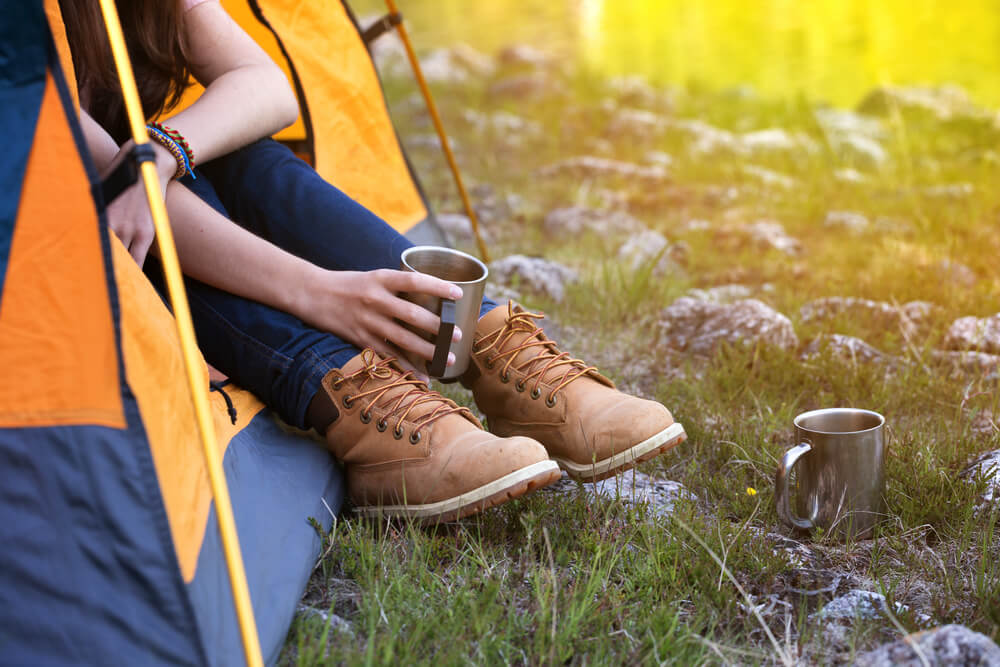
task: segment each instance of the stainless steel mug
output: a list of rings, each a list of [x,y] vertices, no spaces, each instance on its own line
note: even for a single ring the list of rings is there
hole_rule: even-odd
[[[798,415],[794,421],[797,444],[786,452],[778,467],[775,485],[775,496],[778,515],[789,525],[806,530],[821,528],[840,538],[857,538],[866,536],[884,516],[884,459],[885,453],[884,416],[872,411],[848,408],[818,409]],[[797,465],[796,514],[790,510],[789,472]]]
[[[434,359],[425,365],[429,376],[445,380],[455,380],[466,371],[469,363],[474,334],[480,311],[488,272],[486,265],[471,255],[449,248],[433,246],[415,246],[404,251],[401,258],[402,270],[428,274],[452,283],[461,288],[463,293],[461,298],[454,301],[422,294],[402,294],[403,298],[422,306],[441,317],[441,325],[436,336],[432,337],[419,333],[435,345]],[[460,328],[463,334],[462,339],[456,343],[451,342],[455,326]],[[450,367],[445,366],[449,352],[455,355],[455,364]],[[411,356],[410,360],[417,368],[422,361]]]

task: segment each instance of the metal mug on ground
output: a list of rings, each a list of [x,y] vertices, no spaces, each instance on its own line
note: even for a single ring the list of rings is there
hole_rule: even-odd
[[[404,251],[401,258],[402,270],[428,274],[452,283],[461,288],[464,296],[454,301],[422,294],[402,294],[404,298],[421,306],[441,317],[441,324],[436,336],[430,337],[422,332],[418,332],[429,341],[435,343],[434,359],[425,365],[429,376],[444,380],[455,380],[465,372],[469,363],[476,324],[479,317],[488,271],[486,265],[471,255],[449,248],[434,246],[415,246]],[[460,341],[452,343],[452,335],[456,325],[464,333]],[[455,364],[447,368],[446,363],[449,351],[455,355]],[[417,367],[423,361],[410,356],[410,360]]]
[[[779,516],[789,525],[805,530],[821,528],[841,538],[865,537],[884,516],[884,459],[885,453],[884,416],[872,411],[848,408],[833,408],[810,411],[797,416],[794,421],[797,445],[787,451],[778,467],[775,485],[775,497]],[[787,476],[797,463],[796,515],[791,511]]]

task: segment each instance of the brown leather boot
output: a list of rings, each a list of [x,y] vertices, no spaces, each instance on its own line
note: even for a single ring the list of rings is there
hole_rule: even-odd
[[[672,448],[686,439],[684,429],[661,404],[621,393],[595,368],[560,351],[535,323],[542,315],[530,313],[510,302],[493,310],[480,319],[476,329],[470,368],[462,382],[472,389],[476,403],[486,416],[490,431],[501,436],[524,435],[541,442],[554,460],[573,477],[589,481],[604,479]]]
[[[423,383],[397,365],[394,359],[383,359],[368,348],[343,366],[328,373],[310,407],[310,420],[326,432],[327,445],[345,466],[349,497],[359,514],[411,517],[427,522],[455,520],[501,503],[558,480],[562,474],[540,444],[526,437],[501,438],[486,432],[471,411],[428,389]]]

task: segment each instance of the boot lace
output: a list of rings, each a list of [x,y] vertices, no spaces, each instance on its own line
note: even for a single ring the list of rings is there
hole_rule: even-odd
[[[558,376],[558,371],[550,377],[549,382],[555,385],[546,398],[546,404],[550,406],[555,404],[557,393],[574,381],[598,369],[570,356],[568,352],[561,352],[555,342],[545,337],[544,333],[535,321],[544,317],[543,313],[533,313],[522,310],[516,313],[512,302],[508,302],[508,316],[503,326],[483,336],[477,344],[476,354],[484,354],[494,349],[495,355],[486,362],[491,367],[501,360],[507,358],[499,376],[507,382],[511,368],[526,374],[517,384],[517,388],[523,391],[528,381],[535,379],[531,394],[534,399],[541,396],[540,386],[550,371],[563,368],[562,376]],[[520,352],[537,347],[535,356],[517,365],[513,363]],[[529,335],[518,345],[513,339],[523,334]]]
[[[365,422],[370,421],[373,407],[387,408],[386,413],[377,424],[380,430],[385,428],[388,419],[398,414],[393,432],[396,437],[403,437],[402,424],[416,407],[435,405],[434,409],[414,419],[415,427],[410,436],[411,443],[416,444],[420,439],[422,429],[451,414],[462,414],[478,425],[478,421],[468,408],[460,406],[436,392],[429,389],[409,371],[405,371],[397,365],[395,357],[380,359],[372,348],[366,348],[362,353],[363,367],[349,375],[341,375],[331,382],[335,391],[348,382],[356,382],[359,393],[345,395],[343,399],[345,406],[349,407],[353,402],[371,397],[359,415]],[[391,396],[385,396],[396,388],[408,388],[407,390]]]

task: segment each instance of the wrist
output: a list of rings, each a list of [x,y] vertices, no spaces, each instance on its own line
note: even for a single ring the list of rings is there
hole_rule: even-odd
[[[328,283],[332,272],[315,265],[305,260],[300,260],[299,267],[292,281],[281,290],[281,298],[286,300],[282,309],[305,321],[310,320],[315,313],[318,304],[323,302],[322,291]]]
[[[178,164],[175,158],[166,148],[155,142],[150,142],[153,148],[156,158],[155,163],[158,174],[162,182],[166,183],[173,179],[178,170]]]

